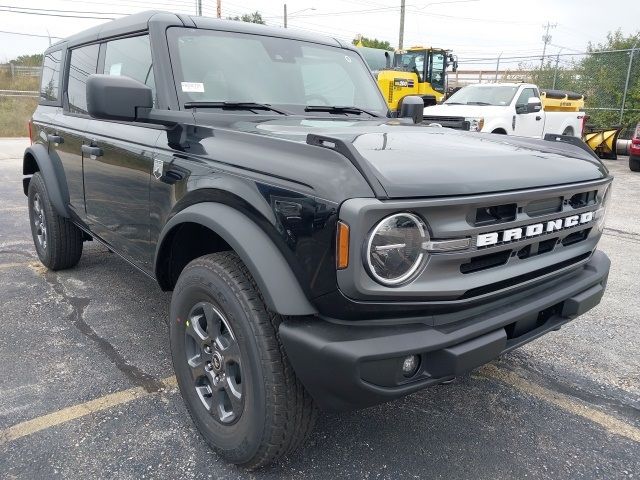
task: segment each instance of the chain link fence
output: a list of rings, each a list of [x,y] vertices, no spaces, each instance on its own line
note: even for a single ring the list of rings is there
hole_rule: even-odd
[[[543,59],[539,56],[498,56],[491,58],[480,58],[460,59],[460,67],[458,71],[449,73],[448,82],[450,89],[473,83],[502,82],[517,82],[522,81],[536,84],[542,89],[552,89],[573,91],[585,95],[585,110],[589,116],[589,124],[599,128],[622,127],[622,138],[629,138],[640,119],[640,48],[621,50],[550,54]]]
[[[26,66],[11,64],[4,64],[0,65],[0,74],[9,76],[14,78],[17,77],[39,77],[41,73],[42,67],[40,66]]]

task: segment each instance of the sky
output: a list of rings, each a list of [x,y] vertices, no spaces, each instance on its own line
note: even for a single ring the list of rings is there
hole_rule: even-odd
[[[546,54],[571,53],[585,50],[589,41],[596,44],[605,40],[608,32],[620,29],[626,36],[640,31],[640,2],[636,0],[608,0],[603,14],[604,1],[586,0],[406,0],[405,38],[404,46],[423,45],[451,49],[459,57],[461,69],[474,69],[487,58],[503,57],[502,65],[519,62],[508,57],[542,55],[544,27],[548,22],[554,26],[549,32],[552,37]],[[0,63],[22,54],[41,53],[49,44],[49,37],[64,37],[106,21],[101,19],[71,18],[10,13],[7,8],[40,9],[94,13],[63,13],[67,15],[113,17],[151,9],[157,9],[194,14],[197,0],[24,0],[0,0]],[[287,0],[289,28],[296,28],[350,40],[359,34],[389,41],[394,46],[398,45],[400,0]],[[283,26],[283,2],[271,0],[221,0],[223,18],[259,10],[269,25]],[[204,16],[216,16],[216,0],[202,0]],[[3,32],[38,34],[44,37],[32,37]]]

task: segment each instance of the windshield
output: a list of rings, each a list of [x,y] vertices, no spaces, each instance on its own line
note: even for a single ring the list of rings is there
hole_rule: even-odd
[[[495,85],[470,85],[462,88],[452,95],[449,99],[445,101],[445,104],[458,104],[481,105],[506,106],[510,104],[519,86]]]
[[[349,106],[373,112],[383,116],[387,115],[387,107],[367,67],[358,54],[348,50],[309,42],[250,34],[179,28],[169,28],[168,35],[173,71],[181,105],[190,102],[251,102],[276,106],[293,113],[303,113],[306,106]],[[270,113],[265,109],[259,113]]]
[[[415,51],[411,51],[404,53],[395,55],[395,63],[394,67],[399,70],[416,73],[420,83],[425,81],[424,75],[425,69],[425,50],[417,50]]]
[[[430,74],[429,74],[432,87],[435,90],[443,93],[445,88],[445,56],[443,52],[439,53],[434,52],[432,55],[432,61],[430,67]]]

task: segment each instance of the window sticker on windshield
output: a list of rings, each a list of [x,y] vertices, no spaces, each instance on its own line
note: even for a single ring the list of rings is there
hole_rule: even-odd
[[[203,93],[205,92],[204,85],[203,83],[197,82],[181,82],[181,87],[183,92],[194,93]]]

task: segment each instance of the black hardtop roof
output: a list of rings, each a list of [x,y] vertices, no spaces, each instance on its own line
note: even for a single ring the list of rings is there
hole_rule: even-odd
[[[210,29],[243,33],[248,33],[286,38],[349,48],[354,47],[331,37],[300,32],[293,30],[239,21],[194,16],[151,10],[126,16],[101,24],[68,37],[49,47],[46,51],[55,50],[64,45],[71,47],[131,33],[147,30],[151,21],[192,28]]]

